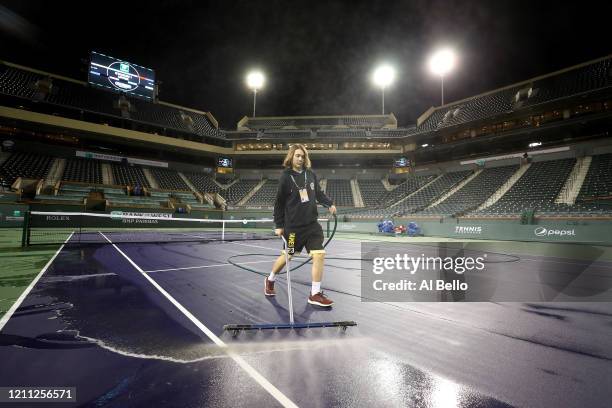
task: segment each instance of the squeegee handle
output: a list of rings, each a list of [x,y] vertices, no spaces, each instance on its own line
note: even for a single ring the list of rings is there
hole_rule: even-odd
[[[290,260],[288,250],[288,244],[284,236],[282,234],[281,238],[283,241],[284,250],[286,263],[285,263],[287,278],[287,290],[288,296],[289,312],[290,324],[294,324],[294,317],[292,299],[292,289],[290,271]]]

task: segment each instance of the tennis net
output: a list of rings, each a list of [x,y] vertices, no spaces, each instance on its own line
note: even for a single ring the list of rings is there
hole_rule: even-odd
[[[178,214],[166,213],[131,213],[118,211],[109,213],[55,212],[32,211],[27,213],[24,222],[22,241],[23,246],[42,244],[92,244],[125,243],[199,242],[278,239],[274,234],[274,223],[272,219],[204,219],[188,218]],[[328,231],[328,219],[321,219],[324,231]]]

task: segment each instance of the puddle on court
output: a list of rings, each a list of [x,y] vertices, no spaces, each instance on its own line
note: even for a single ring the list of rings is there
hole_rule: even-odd
[[[192,323],[186,323],[177,311],[175,315],[170,315],[167,309],[158,308],[159,296],[143,277],[128,270],[124,272],[119,264],[121,258],[108,250],[115,251],[111,245],[64,249],[40,281],[34,293],[39,297],[52,299],[52,303],[70,303],[70,307],[54,308],[53,312],[64,325],[63,331],[76,331],[81,339],[87,339],[108,350],[135,357],[164,359],[169,361],[186,362],[222,355],[218,348],[198,335],[196,330],[187,328]]]

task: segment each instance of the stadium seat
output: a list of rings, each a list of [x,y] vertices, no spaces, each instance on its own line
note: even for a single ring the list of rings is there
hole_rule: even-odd
[[[112,170],[116,185],[125,185],[134,186],[138,185],[146,187],[151,187],[145,176],[141,168],[137,166],[120,165],[116,164],[112,164]]]
[[[161,189],[170,190],[191,190],[184,181],[179,175],[176,171],[162,168],[153,167],[149,169],[157,181]]]
[[[12,185],[17,178],[20,177],[34,179],[42,179],[46,177],[53,159],[51,156],[41,155],[30,153],[13,153],[9,158],[0,165],[0,179],[3,185],[8,186]]]
[[[61,180],[68,181],[72,181],[93,184],[102,184],[103,182],[100,163],[98,160],[77,158],[66,159],[66,166]]]

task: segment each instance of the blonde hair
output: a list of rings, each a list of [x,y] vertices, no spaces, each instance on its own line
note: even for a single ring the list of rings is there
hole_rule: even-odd
[[[303,144],[292,144],[286,156],[283,161],[283,166],[286,168],[292,168],[292,161],[296,150],[302,150],[304,153],[304,167],[308,169],[311,168],[311,162],[309,156],[308,150],[306,148]]]

